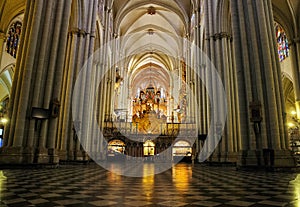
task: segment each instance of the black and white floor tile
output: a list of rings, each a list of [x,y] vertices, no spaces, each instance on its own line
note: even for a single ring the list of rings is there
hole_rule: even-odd
[[[252,171],[238,171],[233,167],[218,167],[206,166],[198,164],[179,163],[169,170],[153,176],[143,177],[128,177],[117,175],[102,168],[94,164],[82,165],[66,165],[53,169],[44,168],[36,169],[6,169],[0,170],[0,207],[24,207],[28,206],[45,207],[59,207],[63,206],[74,207],[122,206],[130,206],[134,207],[143,206],[149,207],[162,206],[170,206],[174,207],[189,206],[199,206],[210,207],[219,206],[230,207],[234,206],[247,207],[268,207],[273,206],[300,207],[300,173]],[[147,165],[147,169],[151,168],[151,163]]]

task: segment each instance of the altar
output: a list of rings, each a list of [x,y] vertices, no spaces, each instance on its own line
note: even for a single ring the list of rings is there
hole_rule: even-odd
[[[143,133],[148,134],[161,132],[162,130],[163,124],[167,122],[167,101],[160,91],[153,87],[149,87],[144,90],[141,90],[138,97],[133,100],[133,110],[132,123],[137,124],[139,133]]]

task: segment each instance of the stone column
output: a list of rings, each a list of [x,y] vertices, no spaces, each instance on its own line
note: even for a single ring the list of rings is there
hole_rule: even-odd
[[[94,134],[99,130],[103,130],[106,125],[105,124],[106,118],[108,118],[108,104],[111,104],[109,97],[111,94],[109,90],[108,90],[111,78],[110,79],[111,70],[109,73],[107,70],[109,66],[107,54],[108,52],[108,47],[107,43],[108,43],[110,39],[109,34],[109,15],[111,11],[106,5],[103,12],[105,12],[104,17],[104,30],[103,34],[101,41],[104,44],[100,47],[100,51],[95,54],[100,56],[95,59],[99,60],[93,70],[95,70],[95,76],[93,80],[94,87],[93,88],[96,97],[95,101],[95,105],[93,106],[93,110],[90,115],[90,121],[92,121],[90,128],[90,131],[93,135],[92,143],[91,149],[93,154],[98,157],[96,158],[101,160],[105,159],[106,151],[104,144],[105,144],[103,134]],[[94,123],[94,114],[96,114],[97,123]]]
[[[81,70],[83,65],[85,65],[85,69],[81,75],[81,81],[82,88],[80,88],[80,97],[78,111],[78,120],[80,123],[80,131],[78,132],[82,146],[84,146],[82,150],[85,150],[91,153],[94,142],[93,122],[94,116],[94,106],[92,102],[95,98],[94,95],[95,75],[96,69],[94,59],[92,59],[94,54],[95,29],[96,23],[96,17],[98,1],[96,0],[90,1],[86,0],[85,3],[87,10],[87,14],[82,17],[83,25],[80,25],[85,34],[83,44],[82,43],[83,57],[77,56],[81,63],[79,70]],[[77,146],[76,153],[76,159],[83,160],[88,159],[85,152],[80,152]]]
[[[103,51],[103,68],[106,73],[104,81],[105,79],[106,81],[105,92],[106,98],[105,96],[106,101],[103,106],[105,108],[104,112],[105,116],[111,117],[111,99],[113,94],[111,93],[113,89],[113,83],[112,70],[110,70],[110,65],[111,67],[109,60],[109,48],[107,47],[112,46],[112,45],[110,41],[111,39],[110,30],[109,32],[110,21],[111,9],[106,6],[105,7],[105,26],[104,43],[105,45]]]
[[[45,20],[44,22],[45,26],[43,29],[43,36],[41,39],[40,46],[41,44],[40,52],[40,56],[43,58],[40,58],[37,64],[36,79],[35,86],[37,89],[36,93],[40,93],[42,82],[45,81],[44,74],[48,72],[47,71],[45,66],[45,62],[48,61],[47,54],[46,56],[48,45],[49,37],[51,20],[52,10],[54,5],[53,2],[49,1],[47,6],[48,8],[45,14]],[[43,121],[39,120],[31,119],[29,123],[29,132],[28,139],[27,143],[30,148],[34,147],[35,130],[35,125],[37,124],[39,128]],[[45,144],[46,140],[40,137],[37,137],[38,141],[37,151],[39,158],[39,159],[44,156],[47,161],[48,156],[48,152]],[[32,107],[39,106],[41,102],[40,97],[41,96],[33,96],[32,101]],[[48,108],[49,106],[45,107]]]
[[[62,91],[63,91],[62,96],[62,103],[63,103],[61,107],[62,113],[59,120],[58,133],[58,147],[60,151],[59,156],[61,160],[66,160],[70,159],[73,160],[74,150],[71,146],[73,146],[73,138],[71,129],[73,129],[73,124],[71,117],[71,109],[72,91],[74,84],[74,80],[76,76],[77,63],[76,57],[80,50],[82,41],[80,39],[84,38],[83,33],[77,28],[69,31],[66,61],[63,86]],[[74,117],[74,120],[78,120],[78,117]],[[79,51],[76,49],[79,48]]]
[[[236,82],[232,68],[231,43],[231,36],[228,32],[223,31],[214,34],[212,41],[214,42],[217,53],[216,54],[216,59],[215,61],[221,78],[223,82],[223,85],[225,89],[228,106],[227,104],[227,120],[222,137],[222,140],[219,145],[218,151],[219,150],[218,160],[222,162],[235,162],[236,152],[236,147],[234,147],[234,142],[235,144],[237,138],[234,133],[236,127],[235,118],[235,114],[237,110],[235,100],[235,96],[236,92],[235,87]],[[221,108],[222,111],[226,109]],[[223,29],[229,29],[228,27]]]
[[[23,137],[19,135],[17,138],[16,128],[17,122],[23,123],[23,127],[20,127],[21,131],[25,130],[24,129],[25,118],[28,101],[28,87],[29,81],[25,79],[24,81],[28,81],[26,85],[24,83],[24,89],[21,94],[21,87],[23,87],[22,80],[26,73],[27,78],[31,76],[32,72],[32,68],[30,69],[24,70],[25,62],[26,61],[28,67],[32,67],[33,61],[32,57],[35,52],[37,33],[39,26],[40,22],[36,20],[34,22],[34,18],[40,18],[42,10],[42,6],[29,1],[27,1],[26,8],[25,16],[24,20],[23,25],[30,25],[32,32],[31,38],[32,42],[30,42],[30,29],[24,28],[23,27],[21,36],[23,40],[20,44],[16,64],[16,68],[13,81],[12,87],[11,96],[8,114],[10,121],[7,127],[5,137],[5,146],[0,153],[0,162],[7,163],[14,163],[33,162],[33,152],[29,153],[29,157],[26,157],[26,162],[23,158],[23,153],[24,149],[23,144]],[[18,108],[21,108],[20,103],[22,99],[27,101],[23,106],[25,108],[19,109],[23,112],[22,114],[18,113]],[[27,86],[27,89],[25,93],[24,92]],[[31,58],[26,59],[27,56]],[[21,117],[17,119],[18,115]],[[23,48],[27,48],[26,50]]]
[[[208,58],[205,62],[205,69],[206,75],[205,73],[206,78],[205,83],[207,92],[209,92],[207,99],[207,117],[209,128],[212,129],[210,136],[205,142],[208,147],[207,153],[212,155],[209,160],[219,161],[220,148],[213,149],[213,146],[216,146],[219,141],[219,136],[216,132],[217,127],[220,121],[221,109],[223,105],[221,106],[220,102],[219,91],[215,77],[213,77],[215,69],[219,73],[220,77],[222,73],[220,66],[220,62],[218,56],[219,45],[215,41],[215,35],[216,31],[215,30],[216,26],[215,19],[215,1],[204,0],[205,19],[205,23],[206,27],[205,30],[205,34],[206,54]]]
[[[197,155],[200,150],[199,142],[198,138],[198,134],[202,134],[203,130],[202,123],[204,122],[202,121],[203,117],[201,116],[202,110],[201,103],[203,98],[201,94],[202,83],[201,82],[199,75],[201,71],[200,64],[201,59],[200,56],[200,39],[201,35],[200,24],[200,6],[196,4],[196,7],[194,11],[195,19],[195,28],[192,29],[196,30],[194,32],[194,41],[195,45],[194,46],[195,48],[193,52],[194,52],[194,62],[193,66],[195,75],[194,76],[194,88],[195,90],[193,91],[195,106],[193,110],[194,110],[195,117],[194,117],[197,129],[196,132],[197,135],[196,140],[196,148],[194,153],[193,151],[194,156],[196,153]]]
[[[238,161],[238,166],[243,167],[293,167],[295,163],[290,151],[288,151],[285,142],[286,132],[285,134],[283,111],[284,107],[280,77],[279,62],[275,53],[274,26],[271,2],[270,0],[262,1],[258,0],[248,1],[231,0],[230,3],[233,28],[233,35],[237,80],[238,84],[239,130],[239,135],[241,139],[241,146]]]
[[[67,31],[70,14],[71,2],[66,0],[32,1],[27,1],[24,23],[24,28],[21,35],[22,39],[16,65],[16,70],[12,88],[10,111],[10,125],[7,146],[0,154],[0,162],[12,164],[37,163],[53,163],[59,161],[54,159],[53,151],[56,138],[56,130],[57,114],[51,113],[53,108],[52,104],[54,100],[59,100],[61,81],[67,36]],[[33,107],[41,108],[45,113],[42,117],[34,116],[33,111]],[[35,155],[34,148],[38,149]]]
[[[9,135],[12,133],[9,133],[11,128],[14,128],[17,111],[12,109],[16,106],[18,105],[19,96],[15,94],[19,94],[20,87],[19,86],[20,80],[18,83],[18,80],[22,77],[23,71],[20,66],[21,64],[21,59],[24,54],[28,51],[26,49],[23,53],[23,48],[27,48],[29,43],[27,40],[29,33],[29,31],[23,28],[21,32],[21,36],[24,41],[19,42],[19,47],[18,51],[19,55],[17,55],[16,65],[14,75],[11,92],[10,97],[8,113],[8,117],[10,117],[9,125],[8,123],[6,126],[6,132],[4,135],[4,146],[8,147],[12,146],[13,140],[13,136]],[[27,25],[29,20],[32,18],[34,5],[29,1],[27,1],[26,10],[24,17],[23,25]],[[10,153],[5,152],[8,154]]]
[[[297,119],[300,119],[300,68],[300,37],[296,37],[298,38],[294,38],[292,51],[293,57],[293,69],[294,83],[295,99],[296,103],[295,104],[297,115]]]

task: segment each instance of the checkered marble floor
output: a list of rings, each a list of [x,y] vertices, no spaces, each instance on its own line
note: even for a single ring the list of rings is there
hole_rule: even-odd
[[[219,206],[229,207],[234,206],[268,207],[269,206],[290,206],[300,207],[300,173],[274,172],[276,173],[238,171],[233,167],[217,167],[179,163],[171,169],[162,173],[152,176],[136,178],[117,175],[102,168],[95,164],[81,165],[66,165],[53,169],[42,168],[40,169],[8,169],[0,170],[0,207],[23,207],[27,206],[50,207],[57,207],[61,206],[76,207],[119,206],[145,206],[149,207],[160,206],[170,206],[174,207],[185,206],[204,206],[208,207]],[[149,163],[147,168],[151,168],[151,163]]]

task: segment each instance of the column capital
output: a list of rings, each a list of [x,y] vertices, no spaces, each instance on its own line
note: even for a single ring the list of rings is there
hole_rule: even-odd
[[[213,36],[212,34],[210,38],[214,40],[214,41],[223,39],[224,38],[231,39],[232,37],[232,35],[227,32],[222,32],[218,33],[215,33]]]
[[[80,36],[86,36],[88,33],[84,30],[77,28],[71,28],[68,33],[71,35],[74,34]]]
[[[111,13],[112,9],[107,6],[104,6],[104,11],[109,12],[107,13]]]
[[[201,7],[196,8],[194,9],[194,13],[200,13],[201,11]]]

